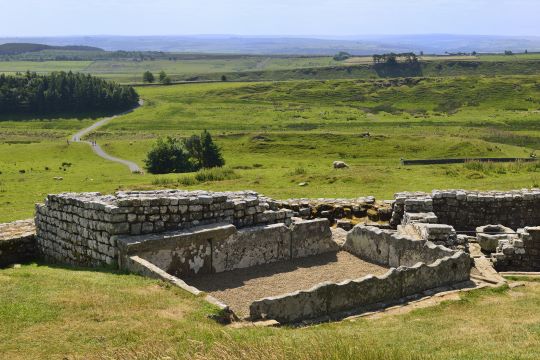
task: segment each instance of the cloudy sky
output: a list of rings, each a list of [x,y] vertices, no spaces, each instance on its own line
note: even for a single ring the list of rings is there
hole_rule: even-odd
[[[534,0],[0,0],[2,19],[0,23],[0,36],[48,36],[71,35],[168,35],[203,34],[272,35],[352,35],[375,34],[423,34],[430,33],[500,35],[531,35],[540,36],[540,0]]]

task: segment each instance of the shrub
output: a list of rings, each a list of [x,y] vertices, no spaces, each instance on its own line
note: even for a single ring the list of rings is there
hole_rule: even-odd
[[[200,171],[195,174],[195,179],[199,182],[222,181],[226,180],[230,180],[238,178],[238,175],[231,169],[215,168],[210,169],[204,169]]]
[[[296,168],[290,172],[289,173],[290,176],[303,175],[304,175],[308,172],[302,167],[298,167]]]
[[[348,59],[352,56],[350,53],[342,51],[340,51],[340,52],[335,55],[334,55],[333,59],[336,61],[343,61]]]
[[[185,186],[191,186],[206,182],[217,181],[231,180],[239,178],[238,174],[231,169],[215,168],[211,169],[203,169],[198,172],[193,176],[187,176],[179,179],[178,182]]]

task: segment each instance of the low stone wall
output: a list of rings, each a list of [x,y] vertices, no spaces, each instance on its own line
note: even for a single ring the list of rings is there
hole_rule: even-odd
[[[306,319],[330,315],[383,302],[387,303],[428,290],[469,280],[469,273],[471,265],[469,256],[460,251],[453,251],[422,240],[413,240],[388,231],[358,225],[349,234],[344,248],[362,257],[386,265],[399,267],[393,268],[383,276],[368,276],[355,280],[350,280],[339,283],[323,283],[307,290],[259,300],[252,303],[250,307],[250,316],[252,320],[263,319],[274,319],[280,322],[296,322]]]
[[[273,200],[263,197],[252,191],[215,193],[203,191],[194,191],[164,190],[141,192],[120,192],[113,195],[102,195],[98,193],[67,193],[48,196],[45,203],[36,205],[37,242],[39,250],[46,260],[57,262],[87,266],[117,265],[118,259],[117,235],[134,235],[158,233],[208,224],[221,223],[233,224],[239,228],[258,225],[278,223],[291,224],[292,210],[279,210]]]
[[[449,190],[445,191],[435,190],[430,194],[424,193],[396,193],[392,221],[393,226],[400,224],[406,212],[432,212],[438,217],[438,223],[451,225],[458,231],[470,231],[479,226],[490,224],[500,224],[515,229],[527,226],[540,226],[540,189],[520,190],[503,192],[493,191],[479,191]]]
[[[347,239],[343,247],[346,250],[362,258],[375,263],[392,267],[407,266],[411,266],[419,262],[430,264],[441,258],[451,256],[456,252],[445,247],[435,245],[427,240],[417,240],[404,235],[397,234],[395,231],[381,229],[368,226],[358,225],[348,234]]]
[[[333,241],[328,220],[324,219],[307,221],[298,221],[289,227],[282,224],[275,224],[239,229],[229,224],[218,224],[199,227],[188,230],[158,234],[134,236],[123,236],[118,238],[122,264],[129,257],[135,255],[152,263],[171,274],[180,277],[187,277],[203,274],[216,273],[302,257],[314,255],[338,250],[338,245]]]
[[[23,220],[10,223],[0,224],[0,268],[15,264],[29,262],[37,259],[37,255],[35,237],[35,229],[33,220]]]

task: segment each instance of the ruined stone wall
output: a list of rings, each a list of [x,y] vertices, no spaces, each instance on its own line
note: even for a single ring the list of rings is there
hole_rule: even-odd
[[[404,266],[390,269],[385,275],[379,276],[370,275],[356,280],[349,280],[339,283],[322,283],[310,289],[259,300],[252,303],[250,307],[250,316],[252,320],[263,319],[273,319],[285,323],[296,322],[306,319],[333,315],[342,312],[369,306],[378,303],[387,303],[431,289],[463,282],[469,280],[470,262],[469,256],[461,252],[446,251],[440,248],[434,247],[429,250],[433,254],[447,255],[428,264],[420,262],[408,267]],[[377,234],[381,239],[386,238],[386,233]],[[402,262],[398,256],[394,261]],[[412,244],[408,244],[403,247],[407,248]],[[389,260],[393,258],[387,254]],[[395,239],[399,241],[407,239]]]
[[[515,229],[527,226],[535,226],[540,225],[540,190],[535,189],[531,190],[520,190],[503,192],[493,191],[482,192],[478,191],[452,190],[443,191],[435,190],[430,194],[424,193],[396,193],[392,220],[392,224],[396,225],[401,223],[405,213],[423,213],[432,211],[436,215],[438,223],[452,225],[457,231],[470,231],[479,226],[490,224],[500,224]]]
[[[510,237],[506,240],[499,241],[496,253],[492,254],[492,260],[497,271],[540,271],[540,227],[527,227],[519,230],[514,238]]]
[[[220,224],[197,227],[189,230],[167,233],[163,235],[156,234],[135,236],[123,236],[118,238],[122,264],[129,265],[127,258],[134,255],[146,260],[173,275],[183,278],[198,275],[222,272],[280,261],[309,256],[339,250],[338,245],[333,241],[328,220],[323,219],[304,221],[297,221],[291,226],[287,226],[283,223],[237,229],[234,225],[226,225]]]
[[[164,190],[141,192],[120,192],[113,195],[102,195],[98,193],[67,193],[48,196],[45,203],[36,205],[36,220],[38,249],[47,260],[64,263],[87,266],[117,265],[118,253],[117,236],[122,235],[134,235],[158,233],[214,223],[230,223],[240,228],[248,226],[278,223],[290,224],[292,215],[291,210],[278,210],[275,202],[250,191],[217,193],[201,191]]]
[[[451,256],[456,252],[442,246],[438,246],[425,240],[417,240],[390,230],[384,230],[369,226],[357,225],[353,230],[348,233],[346,242],[342,248],[362,258],[375,263],[387,266],[395,267],[404,266],[412,266],[419,262],[430,264],[441,258]]]
[[[10,223],[0,224],[0,268],[8,266],[13,264],[34,261],[37,257],[35,237],[35,230],[33,220],[23,220]]]

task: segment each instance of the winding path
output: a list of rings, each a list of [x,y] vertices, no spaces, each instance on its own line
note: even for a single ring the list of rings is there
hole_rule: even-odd
[[[139,173],[143,170],[135,163],[131,161],[114,157],[108,154],[95,142],[81,140],[81,138],[93,131],[106,124],[112,120],[118,117],[129,113],[133,111],[139,107],[143,105],[143,100],[139,100],[139,105],[132,109],[123,113],[113,116],[101,119],[87,128],[81,130],[72,136],[71,141],[76,142],[85,143],[92,147],[92,150],[99,156],[107,160],[119,163],[124,165],[128,167],[132,173]]]

